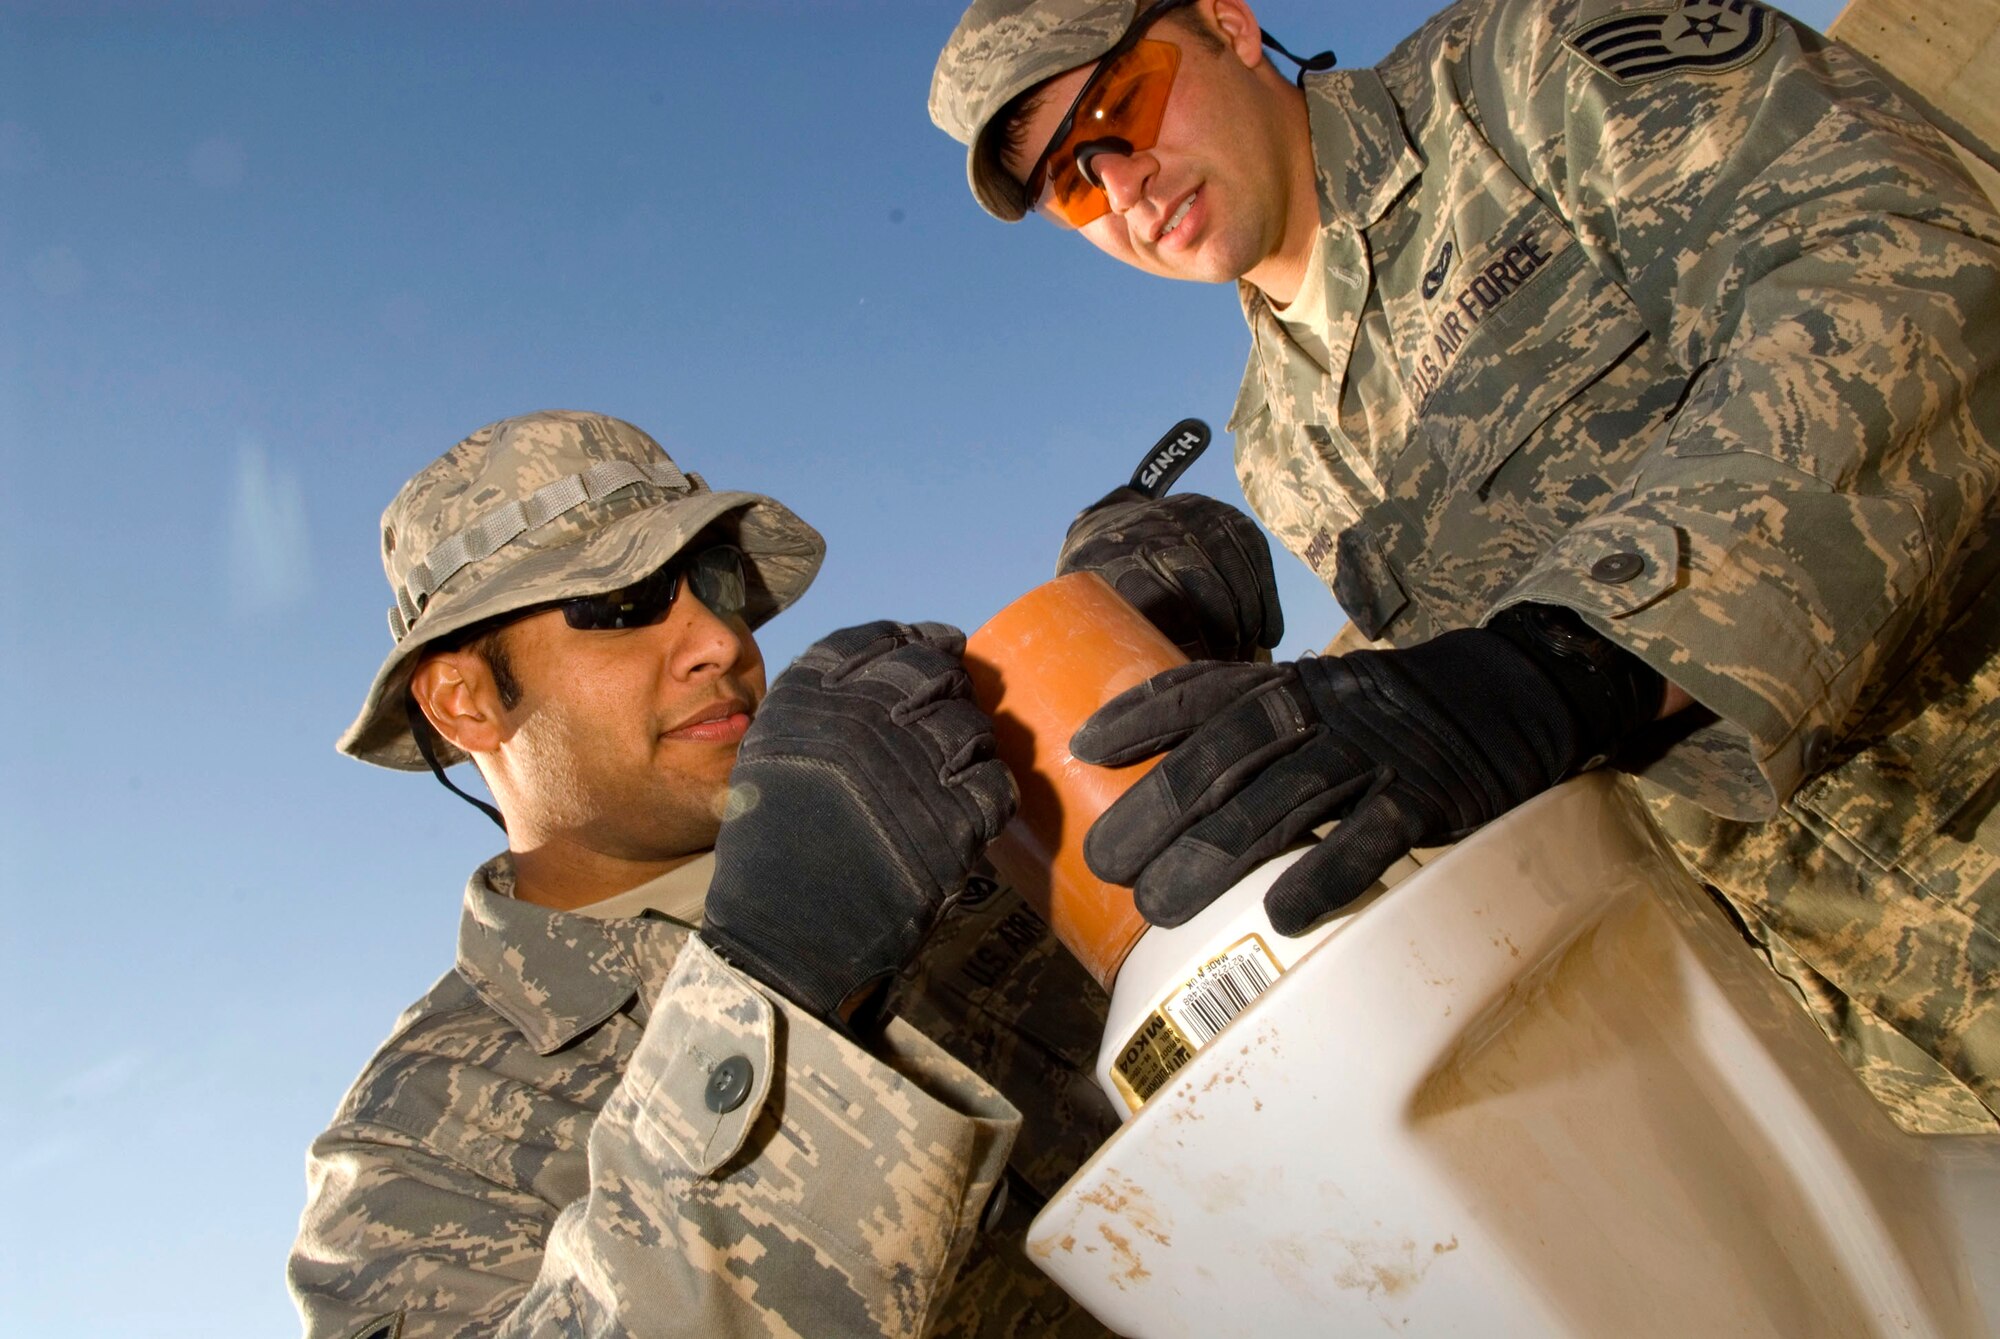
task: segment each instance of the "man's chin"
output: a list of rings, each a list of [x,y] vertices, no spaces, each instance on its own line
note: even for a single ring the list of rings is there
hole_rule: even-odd
[[[741,745],[741,737],[722,740],[684,739],[670,735],[662,737],[653,763],[661,774],[672,779],[671,784],[693,788],[724,787],[735,765]]]
[[[727,787],[718,787],[712,794],[701,796],[683,795],[668,812],[657,816],[644,842],[652,859],[671,859],[695,855],[714,848],[728,800]]]

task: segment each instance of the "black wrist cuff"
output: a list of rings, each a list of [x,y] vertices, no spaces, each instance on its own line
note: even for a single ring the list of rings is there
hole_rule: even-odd
[[[1566,607],[1529,603],[1512,606],[1495,616],[1488,626],[1518,647],[1557,685],[1584,730],[1587,756],[1575,770],[1586,771],[1610,758],[1629,737],[1657,717],[1664,698],[1665,681],[1658,672],[1590,627],[1576,612]]]
[[[825,1020],[852,1039],[865,1044],[871,1038],[880,1033],[894,1015],[900,977],[895,973],[885,973],[855,989]]]

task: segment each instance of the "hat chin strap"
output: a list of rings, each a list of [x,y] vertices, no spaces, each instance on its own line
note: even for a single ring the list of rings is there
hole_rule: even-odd
[[[1333,51],[1328,49],[1310,57],[1302,58],[1294,54],[1269,33],[1260,29],[1260,37],[1263,45],[1272,49],[1299,66],[1296,82],[1302,87],[1306,74],[1330,70],[1336,66],[1337,59]]]
[[[430,728],[413,696],[405,692],[406,713],[412,734],[422,757],[438,780],[445,788],[482,811],[506,834],[507,828],[501,812],[493,805],[480,799],[457,786],[449,779],[430,741]]]

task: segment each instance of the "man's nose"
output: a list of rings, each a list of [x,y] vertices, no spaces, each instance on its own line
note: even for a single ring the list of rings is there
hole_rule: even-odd
[[[744,660],[749,640],[748,628],[738,619],[718,615],[701,602],[687,586],[684,580],[670,613],[662,626],[670,668],[677,677],[687,677],[704,672],[727,671],[734,669]]]
[[[1149,151],[1133,153],[1102,152],[1092,161],[1092,167],[1102,186],[1111,209],[1122,216],[1145,199],[1149,183],[1157,168],[1157,161]]]

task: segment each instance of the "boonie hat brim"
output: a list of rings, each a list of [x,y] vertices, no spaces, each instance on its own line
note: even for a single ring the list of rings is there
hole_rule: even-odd
[[[489,618],[574,597],[601,594],[629,585],[664,565],[710,527],[717,527],[744,551],[749,584],[746,616],[753,628],[793,603],[809,587],[824,557],[825,544],[818,532],[783,505],[758,493],[701,491],[643,504],[568,543],[520,552],[437,607],[435,624],[420,619],[379,668],[360,712],[336,745],[342,753],[385,767],[420,772],[428,767],[411,733],[405,703],[410,677],[425,648]],[[441,766],[465,760],[464,754],[434,734],[431,738]]]

